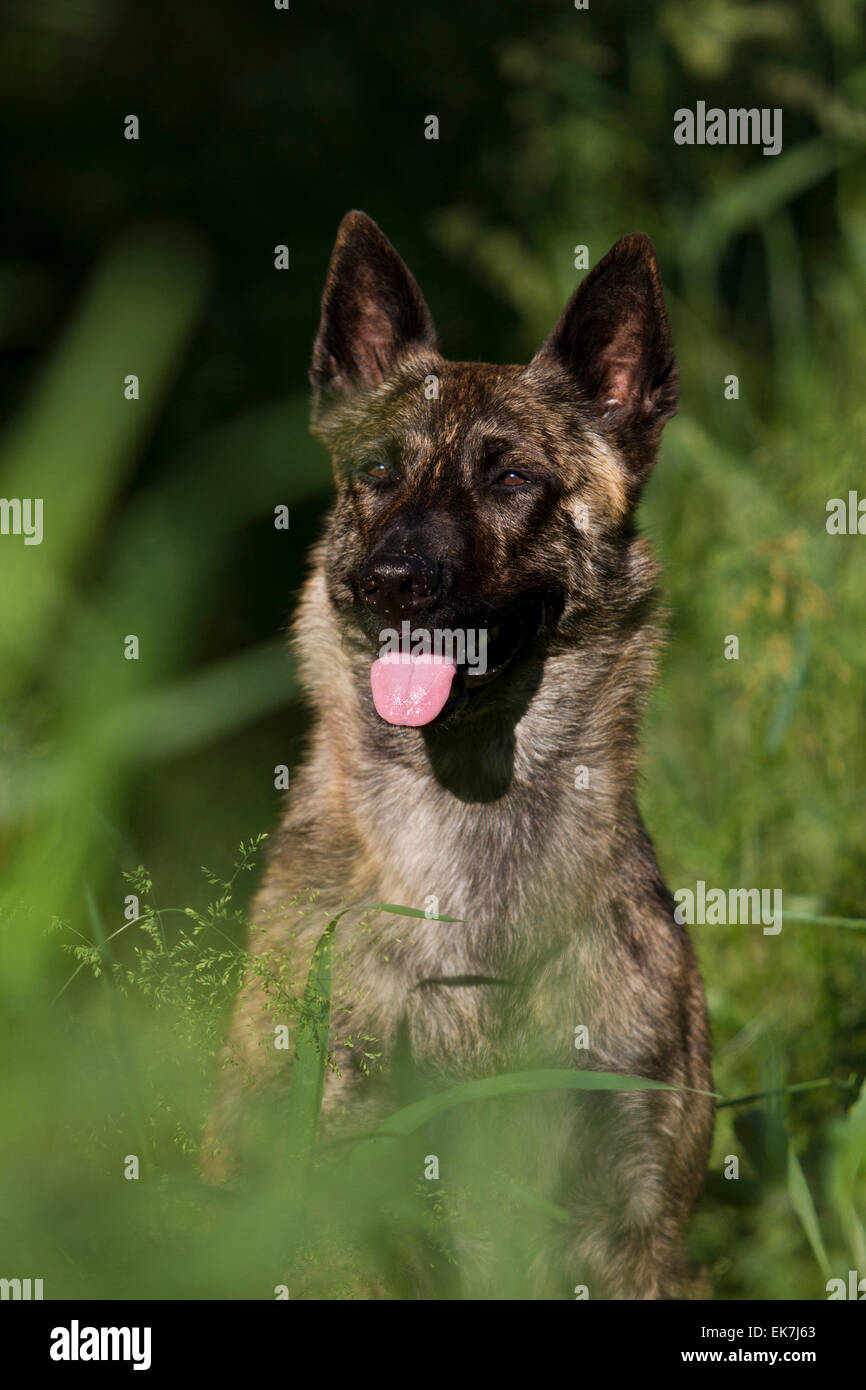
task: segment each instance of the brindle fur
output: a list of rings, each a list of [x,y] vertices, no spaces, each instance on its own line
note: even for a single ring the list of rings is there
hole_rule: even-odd
[[[378,228],[362,213],[350,213],[341,226],[330,269],[313,361],[314,428],[333,453],[338,495],[301,600],[294,636],[316,720],[255,907],[252,950],[286,963],[288,979],[302,983],[326,916],[351,902],[423,905],[435,893],[441,914],[465,920],[459,926],[428,921],[397,932],[389,916],[349,913],[338,926],[335,996],[343,1023],[331,1033],[340,1072],[326,1078],[325,1122],[360,1113],[387,1113],[389,1078],[363,1076],[346,1034],[376,1036],[388,1058],[400,1040],[419,1069],[440,1083],[539,1064],[629,1073],[707,1092],[712,1087],[705,999],[691,944],[675,916],[635,799],[637,727],[654,671],[659,638],[655,563],[633,520],[636,503],[653,462],[662,426],[676,408],[676,374],[653,247],[642,235],[623,238],[578,288],[549,340],[527,367],[448,362],[439,354],[430,317],[416,284]],[[555,1178],[550,1194],[569,1210],[569,1231],[547,1251],[548,1285],[565,1298],[582,1278],[595,1298],[693,1297],[681,1246],[701,1186],[712,1133],[712,1102],[690,1092],[633,1092],[563,1100],[542,1141]],[[511,665],[458,710],[421,729],[392,727],[377,716],[371,699],[369,670],[381,621],[365,609],[357,581],[364,560],[381,552],[436,555],[442,587],[422,618],[426,627],[482,626],[532,600],[538,626]],[[284,1076],[285,1055],[272,1049],[274,1019],[259,980],[251,979],[238,1004],[232,1030],[233,1070],[206,1145],[216,1177],[232,1173],[249,1088],[268,1096],[268,1072]],[[536,485],[503,493],[490,485],[490,467],[535,469]],[[384,456],[403,472],[398,481],[372,487],[358,466]],[[590,1050],[574,1050],[574,1029],[588,1026]],[[438,377],[439,399],[426,399],[423,383]],[[300,905],[307,889],[319,891],[315,911]],[[589,786],[575,788],[575,769],[589,770]]]

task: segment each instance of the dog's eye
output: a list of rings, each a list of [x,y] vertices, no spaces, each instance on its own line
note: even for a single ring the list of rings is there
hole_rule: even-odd
[[[509,470],[499,476],[496,480],[498,485],[509,488],[516,488],[526,486],[530,480],[525,476],[513,470]]]
[[[379,461],[362,464],[360,471],[366,476],[374,479],[378,481],[391,481],[391,473],[387,464]]]

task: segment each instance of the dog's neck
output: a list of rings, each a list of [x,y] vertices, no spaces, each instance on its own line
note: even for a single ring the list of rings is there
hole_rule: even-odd
[[[383,866],[381,889],[411,895],[417,907],[433,892],[458,916],[482,899],[510,917],[527,906],[521,899],[527,885],[537,885],[550,896],[592,898],[612,876],[612,862],[638,820],[634,794],[637,727],[640,703],[634,678],[637,661],[643,662],[644,686],[652,673],[645,630],[586,651],[564,648],[535,663],[525,662],[499,697],[440,728],[408,729],[387,725],[375,714],[370,693],[368,665],[340,645],[339,626],[321,588],[311,582],[297,629],[308,682],[318,694],[323,724],[316,745],[338,764],[340,778],[351,791],[344,800],[362,813],[352,829],[363,847],[363,859]],[[326,696],[319,654],[324,636],[341,655],[329,670]],[[508,866],[491,883],[490,863]]]

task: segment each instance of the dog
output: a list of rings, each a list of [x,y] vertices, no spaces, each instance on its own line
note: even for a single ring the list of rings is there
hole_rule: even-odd
[[[252,974],[238,1001],[231,1032],[232,1082],[209,1131],[210,1172],[219,1179],[233,1174],[243,1105],[285,1083],[285,1064],[272,1047],[275,1017],[266,978],[287,980],[286,998],[297,996],[327,916],[349,907],[336,929],[332,1062],[325,1086],[324,1122],[337,1132],[346,1116],[386,1114],[397,1052],[433,1086],[539,1066],[623,1074],[664,1082],[677,1089],[559,1094],[532,1114],[548,1195],[567,1218],[537,1262],[548,1297],[570,1297],[579,1280],[592,1298],[653,1299],[700,1296],[684,1254],[684,1236],[706,1172],[713,1126],[709,1032],[701,976],[636,805],[637,731],[661,644],[656,565],[634,515],[653,466],[663,426],[676,410],[678,376],[653,244],[639,233],[620,239],[577,288],[548,339],[526,367],[450,362],[440,354],[429,310],[414,278],[377,225],[360,211],[344,217],[332,255],[312,361],[313,431],[332,452],[337,496],[299,604],[294,638],[314,715],[310,747],[298,773],[253,912],[252,956],[271,965]],[[429,909],[423,922],[398,930],[392,915],[361,910],[377,903]],[[430,641],[480,633],[471,661]]]

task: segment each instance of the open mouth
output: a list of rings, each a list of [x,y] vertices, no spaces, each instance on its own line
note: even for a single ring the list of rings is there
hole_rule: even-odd
[[[379,716],[389,724],[405,727],[422,727],[455,711],[509,668],[538,629],[541,617],[540,604],[524,603],[516,608],[504,619],[483,629],[471,629],[472,634],[483,633],[483,643],[476,642],[470,659],[452,650],[437,650],[436,629],[432,630],[432,642],[385,652],[371,666],[371,683],[374,705]],[[447,632],[453,638],[454,629]]]

